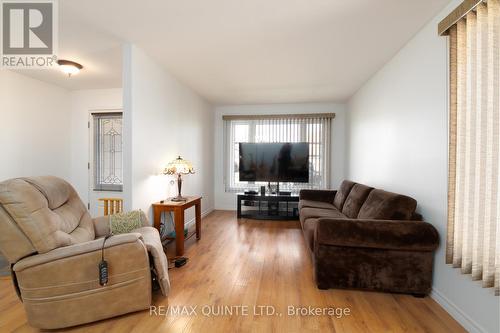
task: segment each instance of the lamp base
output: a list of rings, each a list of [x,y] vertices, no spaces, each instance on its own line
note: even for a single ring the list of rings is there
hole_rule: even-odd
[[[176,196],[178,197],[174,197],[170,200],[173,202],[183,202],[187,201],[187,198],[180,196]]]

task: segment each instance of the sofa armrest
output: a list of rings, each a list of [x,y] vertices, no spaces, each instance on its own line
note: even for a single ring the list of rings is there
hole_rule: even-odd
[[[92,219],[94,226],[95,237],[102,237],[106,236],[110,234],[110,217],[109,215],[107,216],[100,216]],[[148,219],[146,215],[143,211],[140,212],[141,222],[143,227],[147,226],[151,226]]]
[[[314,190],[304,189],[299,192],[299,199],[302,200],[320,201],[322,202],[333,203],[335,195],[336,195],[337,191],[335,190]]]
[[[315,233],[315,243],[318,245],[326,245],[348,247],[355,247],[413,251],[423,251],[430,252],[435,250],[439,244],[439,237],[435,228],[429,223],[418,221],[380,220],[370,219],[341,219],[321,218],[318,223]]]
[[[101,251],[104,239],[105,238],[101,238],[90,241],[69,246],[61,247],[48,252],[27,257],[19,261],[14,265],[13,269],[15,272],[19,272],[25,269],[50,262],[97,251]],[[142,243],[142,237],[140,233],[128,233],[114,236],[107,239],[105,243],[105,249],[118,246],[125,244],[138,242],[138,241]]]

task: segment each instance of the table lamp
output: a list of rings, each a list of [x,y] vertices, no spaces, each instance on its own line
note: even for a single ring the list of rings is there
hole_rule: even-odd
[[[178,189],[178,193],[177,197],[172,198],[172,201],[186,201],[187,198],[182,197],[181,193],[182,181],[182,175],[191,174],[195,174],[194,169],[191,163],[181,158],[181,156],[177,156],[179,157],[169,163],[165,169],[163,173],[167,175],[177,175]]]

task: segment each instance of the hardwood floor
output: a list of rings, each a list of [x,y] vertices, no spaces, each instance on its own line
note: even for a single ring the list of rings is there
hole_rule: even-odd
[[[341,290],[318,290],[313,281],[310,254],[306,248],[298,221],[256,221],[236,218],[235,212],[217,211],[204,218],[202,225],[202,239],[197,242],[192,238],[186,243],[186,256],[191,259],[184,267],[170,270],[172,290],[167,300],[156,293],[153,300],[159,315],[151,315],[148,310],[77,327],[70,330],[77,332],[204,332],[425,332],[466,332],[461,326],[431,298],[417,298],[407,295]],[[0,332],[28,332],[35,331],[27,324],[21,301],[17,299],[9,278],[0,278]],[[286,309],[288,306],[349,308],[350,314],[339,318],[330,315],[310,316],[289,316]],[[160,306],[173,306],[197,306],[195,315],[163,315]],[[215,314],[220,305],[236,312],[237,306],[248,306],[248,315],[205,316],[210,312]],[[271,316],[260,315],[259,308],[254,315],[254,305],[270,306],[269,311],[274,309],[277,313]]]

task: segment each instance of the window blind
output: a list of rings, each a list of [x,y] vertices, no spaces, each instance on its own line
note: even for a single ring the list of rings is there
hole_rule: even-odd
[[[448,225],[446,261],[454,267],[459,268],[463,274],[471,274],[473,280],[482,280],[483,287],[494,287],[496,296],[500,294],[500,219],[499,183],[500,117],[500,0],[490,0],[477,4],[456,21],[446,32],[449,36],[450,74],[449,169],[448,204]]]
[[[224,116],[224,159],[225,163],[224,174],[225,192],[238,192],[250,189],[256,189],[268,183],[262,182],[239,182],[239,143],[247,142],[252,143],[307,142],[309,146],[309,183],[280,183],[280,189],[296,192],[303,188],[326,188],[330,185],[331,135],[331,125],[334,114],[314,114],[310,115],[278,115]]]

